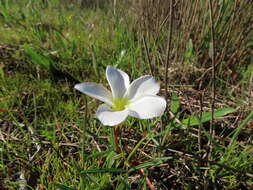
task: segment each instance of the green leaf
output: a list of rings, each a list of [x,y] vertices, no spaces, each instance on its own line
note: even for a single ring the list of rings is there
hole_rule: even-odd
[[[80,81],[69,73],[67,72],[62,71],[58,69],[49,57],[44,56],[40,55],[35,51],[31,48],[26,45],[24,45],[24,49],[27,55],[29,55],[32,61],[33,62],[38,65],[46,69],[51,72],[51,73],[54,77],[59,78],[57,79],[63,78],[76,83],[79,83]]]
[[[114,168],[98,168],[96,169],[90,169],[81,171],[81,175],[89,173],[125,173],[126,171],[122,169]]]
[[[228,149],[231,149],[232,145],[233,147],[235,143],[238,137],[238,136],[242,129],[246,127],[248,122],[251,120],[253,120],[253,111],[251,111],[249,115],[241,122],[240,126],[235,129],[234,132],[234,133],[231,139],[232,139],[228,147]]]
[[[101,157],[105,155],[107,155],[114,150],[108,150],[106,151],[100,152],[92,154],[86,157],[89,158],[96,158]]]
[[[213,52],[213,43],[211,41],[209,44],[209,50],[208,54],[210,58],[212,58]]]
[[[179,98],[176,93],[173,92],[172,94],[172,98],[170,108],[171,112],[175,114],[179,111],[180,105]]]
[[[37,64],[49,70],[51,69],[52,65],[52,63],[49,58],[47,58],[44,56],[39,55],[38,53],[31,48],[26,45],[25,44],[24,49],[26,54],[29,55],[33,63],[34,62],[36,64]]]
[[[66,190],[76,190],[74,189],[62,184],[55,183],[53,184],[57,189]]]
[[[3,78],[4,78],[5,75],[4,72],[3,68],[0,67],[0,77]]]
[[[173,159],[173,157],[164,157],[160,158],[157,158],[148,162],[146,162],[137,166],[136,166],[129,170],[129,172],[131,172],[144,168],[153,167],[151,166],[159,165],[169,160]]]
[[[247,45],[248,48],[253,47],[253,42],[249,42]]]
[[[188,44],[187,42],[187,46],[186,49],[187,47],[185,54],[184,55],[186,59],[191,59],[193,57],[194,53],[193,44],[192,39],[189,39]]]
[[[200,124],[211,120],[212,118],[212,112],[205,112],[201,114],[203,115],[202,116],[200,121],[200,115],[197,116],[195,115],[185,119],[182,122],[182,124],[189,126],[195,126]],[[221,108],[214,111],[214,118],[216,119],[224,116],[231,113],[235,112],[236,110],[232,108],[228,107],[224,108]]]

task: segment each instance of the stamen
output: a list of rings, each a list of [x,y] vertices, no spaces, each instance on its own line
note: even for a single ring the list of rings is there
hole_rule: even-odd
[[[112,109],[116,111],[120,111],[125,109],[125,106],[129,104],[129,100],[127,99],[113,99],[113,104]]]

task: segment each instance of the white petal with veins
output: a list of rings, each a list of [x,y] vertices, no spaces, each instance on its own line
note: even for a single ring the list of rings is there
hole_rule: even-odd
[[[124,72],[120,70],[114,68],[110,66],[108,66],[106,70],[106,77],[108,81],[111,88],[113,97],[116,98],[122,98],[129,86],[129,79],[128,75]]]
[[[102,101],[105,103],[109,104],[107,105],[112,105],[112,96],[111,92],[106,89],[106,88],[99,84],[90,82],[86,82],[84,83],[80,83],[75,85],[74,88],[87,95]]]
[[[116,111],[110,109],[106,104],[103,104],[99,106],[97,111],[96,113],[96,117],[104,124],[102,125],[110,126],[114,126],[122,122],[127,118],[128,114],[128,110]]]
[[[129,109],[129,115],[137,118],[144,119],[149,119],[155,117],[161,116],[164,112],[166,107],[166,102],[164,98],[154,95],[147,95],[137,99],[126,107]]]
[[[138,98],[144,95],[156,95],[159,91],[160,87],[159,83],[157,83],[153,77],[149,75],[145,75],[145,76],[139,78],[135,80],[131,83],[127,92],[126,95],[127,96],[131,99],[133,99]]]

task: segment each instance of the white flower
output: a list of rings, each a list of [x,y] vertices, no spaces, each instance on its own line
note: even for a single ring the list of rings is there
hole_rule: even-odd
[[[164,98],[157,96],[160,87],[159,85],[152,76],[148,75],[143,76],[135,80],[130,84],[129,77],[126,73],[118,69],[108,66],[106,70],[106,77],[109,83],[112,92],[108,91],[106,88],[101,85],[96,83],[88,82],[76,84],[74,88],[87,95],[100,100],[105,103],[99,106],[95,116],[105,125],[109,126],[113,126],[118,124],[122,122],[126,119],[128,115],[141,119],[147,119],[160,116],[164,113],[166,106],[166,102]]]

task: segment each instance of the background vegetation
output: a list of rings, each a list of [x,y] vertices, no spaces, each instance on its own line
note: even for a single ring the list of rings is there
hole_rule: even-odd
[[[252,120],[253,114],[253,29],[253,5],[252,1],[229,0],[173,0],[169,1],[155,0],[122,1],[52,0],[0,0],[0,185],[0,189],[35,189],[39,190],[54,189],[72,190],[77,189],[189,189],[253,189],[253,172]],[[161,84],[160,94],[168,99],[169,107],[163,117],[150,120],[138,120],[130,117],[124,122],[121,137],[122,153],[115,152],[112,136],[112,128],[103,126],[94,116],[98,102],[72,89],[77,82],[90,81],[106,84],[105,69],[107,65],[112,65],[127,72],[134,79],[145,74],[152,74]]]

